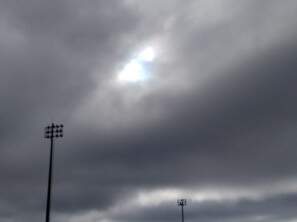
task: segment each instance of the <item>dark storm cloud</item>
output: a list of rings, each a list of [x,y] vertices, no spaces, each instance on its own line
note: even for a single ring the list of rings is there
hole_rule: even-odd
[[[206,1],[163,1],[159,3],[152,1],[53,1],[49,2],[33,1],[1,1],[0,6],[0,56],[1,74],[0,91],[1,109],[0,144],[1,148],[0,163],[1,185],[0,216],[2,221],[26,221],[41,220],[45,203],[46,178],[48,155],[47,141],[42,140],[42,128],[51,120],[65,123],[65,137],[57,143],[55,163],[54,212],[58,214],[56,220],[86,221],[92,217],[92,211],[97,211],[99,219],[122,221],[177,220],[176,207],[167,202],[160,208],[136,207],[134,213],[123,210],[115,213],[112,209],[135,197],[135,193],[170,187],[184,189],[202,187],[225,187],[234,188],[234,196],[239,188],[249,189],[254,192],[258,190],[257,186],[274,182],[285,182],[296,178],[296,116],[297,48],[295,26],[297,4],[291,1],[266,1],[262,3],[255,1],[216,1],[212,4]],[[256,220],[263,216],[261,220],[287,220],[296,218],[293,207],[296,201],[296,193],[287,191],[283,186],[284,195],[272,193],[260,200],[249,198],[224,203],[207,201],[187,208],[190,220],[219,221],[244,220]],[[147,91],[138,86],[112,88],[109,84],[115,72],[131,54],[130,50],[134,50],[152,39],[161,39],[166,46],[163,60],[156,65],[157,82]],[[140,99],[134,99],[134,94],[138,95]]]
[[[137,20],[123,7],[115,1],[99,2],[95,5],[71,1],[56,1],[48,3],[37,1],[18,2],[14,1],[2,1],[1,6],[1,77],[0,89],[1,93],[1,178],[1,206],[11,206],[1,209],[1,221],[11,217],[13,221],[24,213],[41,217],[44,208],[46,177],[45,176],[48,150],[43,148],[46,144],[39,141],[43,136],[42,128],[48,121],[63,120],[67,122],[68,117],[85,94],[94,87],[90,75],[89,65],[95,62],[104,64],[112,54],[117,55],[111,48],[120,44],[120,36],[123,30],[127,31],[133,27]],[[22,219],[23,221],[30,220],[29,216]],[[12,210],[17,213],[7,215]]]
[[[172,111],[161,124],[157,124],[148,128],[138,128],[109,137],[104,134],[91,135],[88,139],[91,141],[90,146],[83,146],[89,142],[84,140],[78,147],[86,147],[83,149],[79,149],[80,155],[75,155],[81,164],[76,166],[80,168],[84,165],[88,170],[93,164],[96,168],[99,161],[102,166],[108,166],[113,174],[104,177],[107,182],[109,177],[126,181],[119,175],[125,175],[127,182],[140,184],[143,179],[143,184],[165,184],[185,182],[186,179],[191,182],[204,183],[209,180],[220,183],[233,182],[254,182],[254,179],[270,179],[294,175],[295,171],[295,160],[296,151],[294,147],[296,133],[294,129],[296,121],[295,84],[297,78],[295,74],[297,68],[295,62],[297,47],[289,43],[286,47],[271,50],[268,56],[260,54],[247,61],[232,70],[226,70],[228,76],[232,71],[231,78],[226,78],[223,74],[219,85],[209,93],[206,101],[200,99],[200,95],[194,94],[188,95],[179,100],[167,96],[164,101],[159,97],[155,99],[157,103],[165,103]],[[135,182],[127,175],[134,176]],[[279,51],[277,55],[273,55],[275,50]],[[282,57],[282,62],[277,61]]]
[[[99,2],[93,5],[67,1],[54,1],[50,3],[45,3],[38,1],[32,1],[20,3],[13,1],[3,1],[1,6],[4,31],[17,36],[6,41],[12,41],[11,45],[5,45],[1,55],[2,78],[1,85],[3,100],[7,104],[2,111],[8,113],[14,112],[14,117],[23,117],[29,115],[47,112],[46,116],[53,115],[55,109],[65,119],[67,114],[73,109],[83,95],[94,87],[90,78],[89,65],[95,63],[104,64],[106,59],[116,55],[112,52],[111,47],[117,47],[122,31],[127,31],[134,26],[136,18],[114,1],[109,1],[109,3]],[[49,110],[51,106],[56,106],[53,110]],[[7,94],[11,100],[7,102]],[[63,109],[57,107],[63,106]],[[125,15],[125,19],[121,18]]]

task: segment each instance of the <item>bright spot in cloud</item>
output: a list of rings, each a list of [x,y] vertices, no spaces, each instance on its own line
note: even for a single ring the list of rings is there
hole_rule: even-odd
[[[138,58],[143,61],[152,62],[155,58],[155,52],[153,48],[152,47],[148,47],[146,48],[142,51],[139,53]]]
[[[123,70],[119,73],[118,80],[125,82],[136,82],[144,80],[146,77],[145,73],[141,64],[138,62],[134,60],[133,60],[124,66]]]
[[[155,51],[152,47],[148,47],[144,49],[137,55],[137,56],[129,61],[123,68],[119,73],[117,79],[121,82],[129,82],[133,83],[140,82],[147,80],[150,76],[149,69],[156,56]]]

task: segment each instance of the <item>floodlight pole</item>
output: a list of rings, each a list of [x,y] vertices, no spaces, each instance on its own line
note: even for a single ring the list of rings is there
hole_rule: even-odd
[[[53,160],[54,154],[53,156],[54,146],[54,138],[63,137],[63,125],[57,125],[53,123],[52,124],[47,126],[45,129],[45,138],[50,139],[50,155],[49,162],[48,181],[47,194],[46,209],[46,213],[45,222],[50,222],[50,216],[51,204],[52,184]]]
[[[181,210],[182,222],[184,222],[184,206],[186,206],[187,202],[187,200],[185,199],[181,199],[177,200],[178,207],[179,205],[181,208]]]

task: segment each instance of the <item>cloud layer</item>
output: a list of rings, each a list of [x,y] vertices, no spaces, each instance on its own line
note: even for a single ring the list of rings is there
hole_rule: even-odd
[[[64,123],[65,127],[65,138],[56,141],[55,158],[53,209],[53,221],[111,221],[177,221],[181,218],[175,199],[184,197],[190,200],[186,209],[186,220],[210,222],[223,221],[294,221],[297,217],[295,209],[297,190],[296,174],[297,116],[296,96],[297,68],[296,16],[297,4],[293,1],[237,1],[233,0],[193,1],[133,1],[99,1],[57,0],[46,2],[35,0],[20,2],[4,0],[0,4],[0,62],[1,68],[0,97],[1,103],[0,150],[0,219],[5,222],[24,221],[39,221],[44,219],[48,163],[48,141],[43,139],[43,128],[50,122]],[[156,58],[150,68],[152,78],[145,82],[120,84],[117,80],[117,75],[134,56],[147,47],[153,47],[156,52]]]

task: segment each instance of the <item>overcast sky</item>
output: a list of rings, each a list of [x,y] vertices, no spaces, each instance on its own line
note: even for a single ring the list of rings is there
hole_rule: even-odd
[[[49,157],[49,141],[43,138],[43,128],[52,122],[64,124],[64,137],[55,141],[54,177],[52,207],[52,222],[180,222],[180,211],[175,200],[186,197],[189,201],[185,209],[185,219],[189,222],[292,222],[297,220],[297,52],[297,2],[293,0],[130,0],[53,0],[49,1],[33,0],[0,0],[0,121],[0,222],[23,222],[44,221]]]

